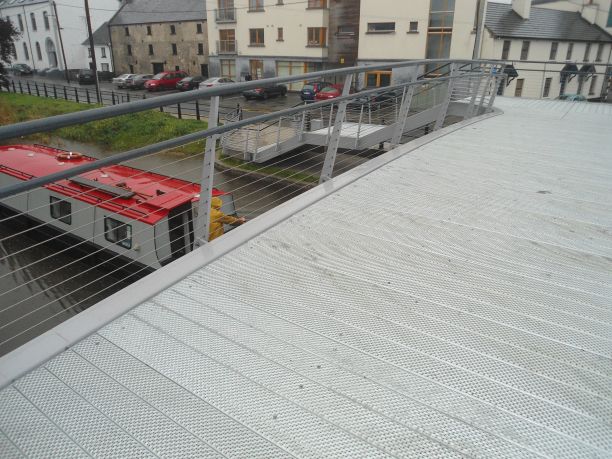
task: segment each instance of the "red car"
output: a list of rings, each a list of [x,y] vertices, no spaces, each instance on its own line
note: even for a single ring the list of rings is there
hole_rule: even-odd
[[[156,91],[167,89],[176,89],[176,84],[182,79],[188,76],[186,72],[182,71],[168,71],[159,73],[149,80],[144,84],[144,88],[151,92]]]
[[[320,101],[332,99],[336,98],[341,96],[343,89],[342,85],[335,85],[333,86],[325,87],[318,92],[315,96],[315,100]],[[354,93],[353,87],[348,93]]]

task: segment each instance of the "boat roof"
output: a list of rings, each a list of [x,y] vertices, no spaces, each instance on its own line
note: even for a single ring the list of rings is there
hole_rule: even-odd
[[[148,224],[154,224],[166,217],[172,209],[183,204],[199,200],[200,185],[180,179],[121,165],[113,165],[94,170],[66,180],[62,180],[46,186],[55,192]],[[70,159],[62,158],[72,152],[47,146],[21,144],[0,147],[0,171],[22,180],[28,180],[73,168],[97,160],[92,157],[80,154],[72,154]],[[214,188],[213,195],[220,196],[228,194]]]

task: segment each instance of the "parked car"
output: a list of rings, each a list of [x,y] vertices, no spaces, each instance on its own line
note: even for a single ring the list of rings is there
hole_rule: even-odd
[[[195,76],[193,77],[186,77],[179,81],[176,85],[176,89],[183,91],[189,90],[198,89],[200,84],[205,80],[202,76]]]
[[[200,83],[199,88],[202,89],[228,84],[235,83],[235,81],[229,78],[223,77],[214,77],[206,80]]]
[[[137,74],[131,76],[125,80],[125,87],[134,90],[139,89],[143,89],[146,82],[147,81],[153,78],[154,75],[150,74]]]
[[[323,89],[327,87],[334,87],[334,84],[327,82],[306,82],[303,87],[300,93],[300,97],[302,101],[314,101],[316,94],[320,92]]]
[[[247,90],[242,92],[243,97],[247,100],[254,99],[260,99],[265,100],[272,96],[286,96],[287,92],[287,86],[281,84],[269,86]]]
[[[127,79],[132,77],[136,75],[137,74],[123,74],[119,76],[112,79],[112,84],[116,86],[117,88],[121,89],[125,87],[126,81]]]
[[[586,97],[580,94],[562,94],[557,98],[558,100],[573,101],[587,101]]]
[[[186,72],[182,71],[167,71],[159,73],[149,80],[144,83],[144,88],[151,92],[163,90],[168,89],[175,89],[178,82],[182,79],[188,76]]]
[[[321,89],[315,96],[316,101],[328,100],[333,99],[339,97],[342,93],[342,89],[330,86]]]
[[[79,84],[95,84],[95,80],[96,82],[94,71],[89,69],[83,69],[79,71],[78,75],[77,80]]]
[[[30,75],[34,74],[32,68],[25,64],[21,64],[17,63],[19,64],[14,64],[11,66],[11,70],[14,75],[20,75],[18,76],[26,75]]]

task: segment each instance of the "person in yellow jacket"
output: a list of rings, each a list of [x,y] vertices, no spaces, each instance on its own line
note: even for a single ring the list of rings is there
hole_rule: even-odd
[[[247,221],[244,217],[237,218],[226,214],[221,211],[223,203],[222,199],[218,197],[213,197],[211,201],[210,226],[209,231],[209,241],[216,239],[224,234],[224,224],[234,225],[239,226]]]

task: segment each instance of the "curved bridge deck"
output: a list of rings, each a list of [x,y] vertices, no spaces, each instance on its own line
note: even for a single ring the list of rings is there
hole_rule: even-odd
[[[512,457],[609,457],[612,453],[612,120],[611,105],[500,99],[497,104],[505,113],[452,126],[399,148],[319,187],[158,272],[69,321],[0,361],[5,387],[0,393],[0,456],[210,457],[442,457],[465,456]],[[67,346],[72,346],[12,383],[12,377]]]

